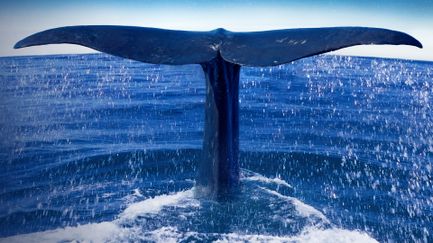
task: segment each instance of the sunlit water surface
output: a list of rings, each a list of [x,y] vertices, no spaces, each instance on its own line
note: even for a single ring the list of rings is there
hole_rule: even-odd
[[[197,195],[194,188],[197,165],[200,159],[204,124],[204,76],[199,65],[175,66],[150,65],[100,54],[94,55],[77,55],[0,58],[0,238],[0,242],[87,241],[211,241],[323,241],[336,242],[401,241],[433,242],[433,63],[401,60],[334,56],[312,57],[281,66],[266,68],[242,68],[240,90],[240,158],[242,166],[241,192],[230,199],[217,201]]]

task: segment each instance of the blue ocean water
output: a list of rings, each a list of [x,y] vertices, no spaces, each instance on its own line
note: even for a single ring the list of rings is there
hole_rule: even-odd
[[[242,170],[241,193],[228,201],[217,201],[201,197],[193,191],[197,164],[200,159],[204,121],[204,76],[199,65],[171,66],[146,64],[101,54],[0,58],[0,242],[139,241],[214,241],[367,242],[433,242],[433,63],[403,60],[321,55],[270,68],[242,68],[240,82],[240,158]]]

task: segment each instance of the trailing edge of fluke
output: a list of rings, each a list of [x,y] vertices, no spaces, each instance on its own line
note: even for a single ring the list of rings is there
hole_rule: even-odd
[[[221,28],[206,32],[194,31],[182,31],[140,27],[100,25],[102,26],[73,26],[51,29],[34,34],[16,43],[15,48],[20,48],[39,45],[67,43],[80,45],[110,54],[147,63],[176,65],[189,64],[202,64],[214,59],[219,54],[226,61],[243,66],[273,66],[291,62],[298,59],[356,45],[373,44],[409,45],[422,48],[422,44],[410,35],[402,32],[379,28],[357,27],[304,28],[251,32],[232,32]]]

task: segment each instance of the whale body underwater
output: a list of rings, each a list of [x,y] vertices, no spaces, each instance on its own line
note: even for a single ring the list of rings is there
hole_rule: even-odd
[[[153,28],[122,26],[110,26],[73,26],[51,29],[34,34],[18,42],[13,48],[21,48],[40,45],[65,43],[81,45],[99,51],[125,58],[153,64],[179,65],[190,64],[200,64],[204,72],[206,81],[205,121],[202,158],[199,166],[196,187],[201,196],[219,197],[229,195],[238,190],[240,176],[239,159],[239,84],[240,70],[242,66],[275,66],[291,62],[295,60],[320,54],[356,45],[375,44],[408,45],[422,48],[422,44],[412,36],[402,32],[379,28],[357,27],[306,28],[277,30],[254,32],[232,32],[221,28],[207,32],[170,30]]]

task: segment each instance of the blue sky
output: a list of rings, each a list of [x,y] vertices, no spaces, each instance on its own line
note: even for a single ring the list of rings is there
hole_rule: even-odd
[[[86,1],[82,0],[68,1],[42,0],[38,1],[23,0],[19,1],[1,1],[0,6],[0,56],[46,54],[69,53],[87,53],[95,51],[83,47],[72,45],[55,45],[14,50],[12,46],[19,40],[33,33],[47,29],[61,26],[95,24],[128,25],[190,30],[209,30],[221,27],[234,31],[247,31],[292,28],[309,27],[344,26],[363,26],[387,28],[403,31],[414,36],[423,43],[424,49],[405,46],[364,46],[347,48],[334,53],[336,54],[374,56],[424,60],[433,61],[433,0],[425,0],[403,1],[399,0],[389,1],[372,0],[356,1],[349,0],[343,1],[338,0],[274,1],[239,0],[221,1],[143,1],[133,0],[115,1],[111,0],[101,1]]]

